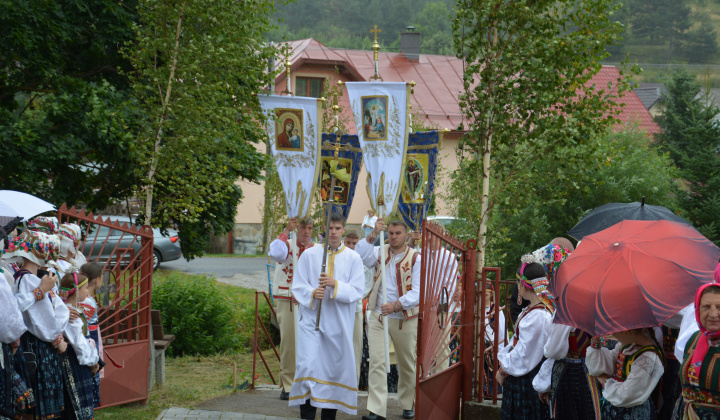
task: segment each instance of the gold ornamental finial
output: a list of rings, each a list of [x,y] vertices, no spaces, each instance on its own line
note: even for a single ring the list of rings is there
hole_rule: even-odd
[[[291,81],[291,64],[290,57],[289,53],[286,57],[285,63],[286,79],[286,89],[282,93],[292,96]]]
[[[375,71],[373,76],[369,79],[374,80],[382,80],[379,74],[379,54],[380,46],[377,40],[377,34],[383,31],[376,26],[378,25],[374,25],[374,29],[369,30],[371,31],[369,32],[374,33],[374,40],[372,46],[373,53],[374,59],[374,67]]]

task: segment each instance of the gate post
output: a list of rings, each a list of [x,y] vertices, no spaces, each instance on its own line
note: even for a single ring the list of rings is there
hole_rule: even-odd
[[[473,384],[474,377],[473,372],[474,363],[473,361],[475,337],[475,327],[476,319],[475,308],[476,284],[475,280],[476,274],[476,243],[473,239],[466,243],[466,251],[463,255],[464,260],[463,283],[463,295],[462,328],[461,335],[460,355],[462,363],[461,408],[462,418],[467,418],[465,414],[465,408],[466,402],[472,400]]]

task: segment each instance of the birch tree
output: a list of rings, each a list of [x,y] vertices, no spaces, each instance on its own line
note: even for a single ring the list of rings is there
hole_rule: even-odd
[[[601,60],[607,56],[606,48],[618,40],[623,26],[613,18],[618,7],[610,0],[458,0],[453,25],[456,54],[465,61],[464,89],[460,96],[465,122],[462,128],[468,131],[460,140],[458,149],[459,167],[453,176],[457,213],[468,221],[478,242],[478,269],[485,264],[486,247],[491,234],[487,230],[489,213],[498,205],[498,197],[514,182],[521,182],[526,170],[538,159],[562,159],[553,153],[560,146],[582,143],[584,139],[604,133],[615,121],[619,108],[611,99],[621,95],[631,87],[623,77],[607,86],[594,86],[590,79],[601,70]],[[514,199],[527,203],[533,200],[532,190]],[[550,173],[540,174],[553,183],[552,168]]]
[[[275,47],[264,42],[263,33],[270,27],[270,18],[275,6],[272,0],[233,1],[229,0],[169,0],[161,1],[141,0],[138,5],[139,21],[135,28],[137,41],[126,46],[125,53],[134,67],[129,75],[143,117],[136,137],[139,154],[137,195],[144,199],[143,219],[146,224],[165,226],[171,220],[180,225],[180,235],[184,256],[189,257],[201,253],[209,232],[226,233],[234,224],[235,209],[243,193],[237,184],[239,178],[256,182],[260,180],[266,157],[257,151],[254,144],[264,140],[265,135],[258,122],[259,105],[255,96],[273,77],[267,71],[267,60],[276,54]]]

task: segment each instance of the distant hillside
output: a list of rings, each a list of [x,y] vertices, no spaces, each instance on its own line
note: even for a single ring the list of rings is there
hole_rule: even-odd
[[[271,41],[293,40],[312,37],[329,47],[357,49],[369,49],[372,42],[370,30],[376,24],[382,31],[377,37],[384,51],[399,51],[400,33],[412,25],[421,35],[421,52],[425,54],[454,55],[451,20],[454,0],[298,0],[287,5],[278,7],[278,28],[267,34]],[[703,75],[708,67],[712,78],[720,78],[720,0],[618,0],[623,6],[617,15],[618,20],[625,25],[624,40],[609,51],[611,55],[607,63],[621,62],[628,54],[631,63],[639,62],[645,71],[637,81],[663,81],[669,67],[686,66]]]

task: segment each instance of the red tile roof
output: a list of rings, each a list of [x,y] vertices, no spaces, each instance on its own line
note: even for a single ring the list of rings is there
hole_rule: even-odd
[[[458,96],[462,89],[463,61],[453,56],[419,54],[419,60],[409,61],[403,53],[380,52],[379,57],[380,74],[385,81],[415,81],[417,84],[414,89],[412,104],[427,121],[441,128],[455,130],[463,120],[459,104]],[[311,38],[288,42],[292,53],[291,59],[293,71],[306,64],[337,66],[350,80],[367,81],[374,74],[373,51],[328,48]],[[658,133],[660,129],[634,92],[626,92],[620,102],[625,104],[619,119],[624,123],[637,123],[639,127],[650,133]],[[598,87],[606,88],[609,82],[615,84],[620,76],[618,69],[612,66],[603,66],[600,71],[592,80]],[[278,82],[286,78],[283,71],[278,77]]]

